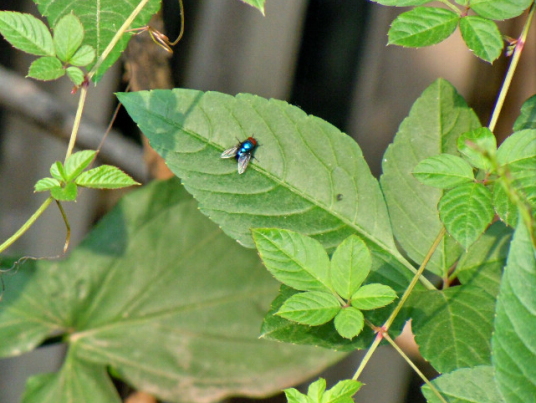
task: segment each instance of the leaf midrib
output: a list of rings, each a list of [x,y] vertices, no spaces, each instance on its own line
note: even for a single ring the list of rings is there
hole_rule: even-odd
[[[253,164],[247,169],[253,169],[278,185],[301,197],[307,201],[330,214],[349,227],[352,228],[364,238],[377,246],[382,250],[393,256],[396,260],[415,274],[416,270],[412,265],[399,254],[397,250],[392,250],[375,237],[369,234],[359,225],[351,222],[344,217],[329,208],[319,201],[307,195],[297,188],[278,178],[257,165]],[[164,115],[153,112],[151,108],[146,108],[143,112],[166,122],[171,126],[175,127],[182,132],[202,142],[208,146],[213,146],[219,153],[223,152],[225,148],[190,130],[185,128],[184,125],[179,125],[176,121],[171,119]],[[155,149],[165,150],[171,153],[178,153],[174,150],[160,146],[154,146]]]

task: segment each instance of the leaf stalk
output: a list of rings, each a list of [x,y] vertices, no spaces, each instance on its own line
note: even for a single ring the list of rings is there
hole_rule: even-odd
[[[509,67],[502,86],[492,114],[488,128],[493,132],[495,128],[507,94],[512,82],[513,76],[518,64],[529,30],[534,15],[535,7],[535,3],[533,2],[530,7],[529,14],[515,47]]]
[[[381,328],[381,332],[378,332],[375,339],[369,348],[365,356],[361,362],[352,379],[357,380],[364,368],[379,345],[382,339],[387,332],[410,295],[422,274],[426,266],[446,233],[446,229],[443,227],[439,233],[414,277],[405,291],[397,305],[389,317]]]
[[[0,253],[1,253],[10,246],[24,234],[35,222],[43,212],[47,209],[50,204],[54,199],[52,197],[48,197],[38,209],[27,221],[24,225],[19,228],[19,230],[3,243],[0,246]]]

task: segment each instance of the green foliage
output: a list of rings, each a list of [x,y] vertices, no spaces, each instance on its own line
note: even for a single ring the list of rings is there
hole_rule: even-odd
[[[495,297],[480,287],[465,285],[447,289],[443,291],[430,291],[414,294],[410,303],[411,307],[412,327],[419,350],[424,358],[431,363],[438,372],[449,372],[459,368],[472,367],[479,365],[490,364],[490,342],[493,328]]]
[[[529,230],[520,219],[515,231],[501,283],[497,303],[495,322],[495,329],[492,339],[492,361],[495,372],[495,378],[499,389],[506,402],[524,402],[531,401],[536,394],[534,358],[536,349],[536,339],[534,335],[534,329],[536,325],[536,302],[534,290],[536,289],[536,248],[532,242]]]
[[[497,181],[494,187],[494,204],[496,212],[503,221],[509,225],[514,227],[517,223],[518,215],[518,202],[525,203],[534,210],[536,207],[536,130],[532,129],[528,129],[514,133],[502,143],[497,152],[497,162],[506,170],[507,175]]]
[[[438,206],[440,217],[450,235],[455,239],[466,249],[480,236],[492,221],[494,214],[492,203],[492,194],[482,183],[468,183],[456,187],[448,191],[442,198]]]
[[[478,366],[470,369],[463,368],[441,376],[432,382],[440,391],[443,396],[450,403],[473,403],[477,402],[486,403],[506,403],[499,392],[493,374],[493,368],[490,366]],[[429,403],[440,403],[440,401],[428,386],[423,386],[422,390]]]
[[[102,189],[114,189],[126,187],[134,185],[139,185],[139,183],[135,181],[129,176],[116,167],[107,165],[103,165],[81,173],[75,180],[76,185],[84,187]]]
[[[447,38],[453,33],[457,26],[459,18],[458,14],[442,8],[424,7],[417,7],[398,16],[393,22],[389,30],[389,44],[415,48],[433,45],[441,42]]]
[[[66,15],[60,19],[58,21],[54,28],[54,45],[57,57],[65,63],[68,63],[82,44],[84,37],[84,28],[79,19],[72,13]]]
[[[338,299],[333,295],[326,292],[314,291],[299,293],[294,295],[284,302],[277,314],[283,318],[303,324],[313,326],[317,326],[326,323],[334,318],[341,309],[341,305]],[[351,338],[356,335],[352,335]]]
[[[472,0],[470,3],[470,8],[482,17],[494,20],[503,20],[516,17],[522,14],[531,4],[531,0],[517,0],[513,1],[509,0]]]
[[[516,132],[521,131],[527,129],[536,129],[536,94],[525,101],[521,108],[520,115],[516,120],[513,127],[513,131]]]
[[[365,285],[357,290],[351,297],[351,303],[353,307],[363,310],[367,310],[376,309],[390,304],[397,296],[393,289],[384,285],[375,283],[371,284]]]
[[[331,263],[320,243],[303,235],[286,230],[272,229],[253,229],[253,237],[260,255],[266,267],[277,280],[288,286],[305,292],[291,295],[282,302],[275,314],[289,320],[303,325],[316,326],[322,325],[334,319],[335,328],[342,337],[349,339],[356,337],[363,329],[364,317],[360,310],[376,309],[390,304],[397,296],[395,291],[386,285],[376,284],[361,285],[370,272],[372,260],[365,243],[355,235],[349,237],[335,250]],[[333,278],[337,286],[332,285]]]
[[[241,94],[235,97],[215,92],[204,93],[192,90],[174,89],[117,94],[119,99],[150,141],[153,148],[163,156],[171,170],[182,179],[185,186],[200,203],[201,210],[221,226],[225,232],[246,246],[254,247],[249,228],[278,227],[312,235],[331,251],[353,232],[381,249],[396,255],[387,213],[377,181],[373,178],[358,146],[353,140],[328,123],[282,101],[270,100],[247,94]],[[254,134],[260,145],[256,155],[245,174],[237,177],[236,166],[220,158],[221,153],[236,143],[236,138],[243,139]],[[336,198],[338,194],[344,195],[341,201]],[[273,203],[283,199],[286,203]]]
[[[30,378],[24,403],[81,401],[118,402],[106,372],[107,366],[131,385],[154,393],[167,401],[219,400],[236,393],[257,396],[271,394],[283,387],[281,381],[299,383],[342,356],[325,350],[279,344],[258,340],[258,325],[278,285],[261,266],[256,252],[241,247],[196,210],[197,205],[177,181],[153,183],[126,197],[63,262],[29,261],[17,275],[6,277],[6,288],[0,312],[0,356],[7,357],[33,349],[49,336],[62,334],[70,349],[61,372]]]
[[[488,229],[462,256],[457,264],[455,274],[462,284],[474,285],[483,289],[487,292],[496,297],[498,293],[502,274],[502,270],[505,265],[512,234],[512,230],[501,222],[496,222],[488,228]]]
[[[490,156],[495,154],[497,149],[497,144],[496,139],[492,132],[487,127],[483,127],[464,133],[458,138],[457,143],[458,150],[472,166],[489,172],[492,168],[489,157]]]
[[[115,34],[139,3],[139,0],[126,0],[122,1],[108,0],[72,0],[67,3],[63,0],[34,0],[41,14],[47,18],[50,25],[55,27],[61,19],[72,13],[78,17],[85,30],[85,34],[82,43],[91,47],[96,50],[96,57],[100,57],[106,47],[110,42]],[[99,82],[106,70],[117,60],[128,44],[129,36],[125,34],[100,67],[93,78],[93,82]],[[133,22],[132,28],[140,27],[146,25],[153,14],[160,9],[160,0],[150,0]],[[93,67],[91,61],[87,68]],[[76,58],[77,64],[80,59]],[[94,21],[99,21],[98,25]]]
[[[76,67],[67,67],[68,64],[83,66],[90,64],[95,59],[95,50],[89,45],[81,46],[84,36],[84,28],[78,18],[72,13],[66,15],[58,21],[54,29],[54,35],[53,39],[43,22],[28,14],[0,11],[0,33],[15,47],[28,53],[43,56],[33,62],[30,67],[28,77],[40,80],[48,81],[55,80],[67,74],[75,85],[81,85],[84,79],[84,73]]]
[[[264,6],[265,0],[241,0],[241,1],[254,7],[258,9],[264,16]]]
[[[420,184],[413,174],[415,167],[425,159],[445,153],[457,155],[456,142],[461,134],[481,126],[475,114],[468,106],[463,99],[446,80],[439,79],[428,87],[413,105],[408,117],[402,122],[393,142],[388,148],[382,162],[383,172],[381,179],[382,189],[388,206],[394,233],[400,245],[411,259],[420,264],[443,226],[437,210],[437,205],[444,191]],[[448,235],[440,243],[426,269],[441,276],[455,263],[461,252],[461,247]]]
[[[323,378],[319,378],[318,380],[310,384],[306,395],[293,388],[285,389],[285,393],[288,403],[352,403],[353,401],[352,396],[360,389],[362,385],[360,382],[352,380],[344,380],[339,382],[330,389],[326,391],[326,382]]]
[[[361,286],[364,281],[369,274],[372,262],[370,253],[364,242],[356,236],[351,236],[341,243],[334,253],[331,259],[331,269],[330,276],[334,290],[342,297],[349,300]]]
[[[50,171],[52,178],[44,178],[39,180],[34,186],[35,192],[50,191],[53,198],[59,201],[72,201],[76,200],[78,186],[82,187],[102,189],[114,189],[126,187],[139,184],[126,174],[114,166],[104,165],[82,172],[89,166],[96,156],[96,151],[90,150],[73,153],[65,162],[65,167],[59,160],[52,164]]]
[[[536,98],[526,101],[511,136],[498,148],[493,133],[482,125],[454,88],[440,78],[421,94],[384,155],[381,185],[372,176],[357,143],[330,124],[284,102],[241,93],[235,97],[213,92],[181,90],[118,94],[122,103],[197,202],[201,211],[224,230],[197,213],[197,205],[175,181],[154,184],[126,198],[64,262],[31,261],[16,277],[9,278],[0,314],[0,355],[11,356],[33,349],[49,337],[61,335],[69,348],[61,371],[30,378],[23,402],[120,401],[107,372],[169,401],[216,401],[233,394],[268,395],[290,382],[301,381],[342,356],[308,347],[286,346],[257,339],[257,325],[272,298],[271,307],[262,324],[262,338],[296,344],[308,344],[346,351],[369,346],[382,322],[393,337],[410,318],[421,353],[442,374],[434,383],[450,402],[528,402],[536,393],[534,364],[536,263],[534,213],[536,206]],[[0,12],[0,32],[14,47],[37,56],[27,75],[40,80],[53,80],[66,74],[78,87],[88,80],[80,67],[93,65],[140,0],[35,0],[54,31],[29,14]],[[520,15],[529,5],[529,0],[458,0],[446,8],[420,7],[428,0],[379,0],[381,5],[418,7],[397,16],[389,31],[389,44],[422,48],[448,39],[459,23],[462,39],[476,56],[490,64],[500,56],[504,44],[495,21]],[[110,189],[138,184],[117,168],[105,165],[89,169],[97,153],[87,149],[51,166],[50,175],[36,182],[35,192],[47,191],[58,201],[75,201],[79,187]],[[328,391],[322,378],[310,385],[306,396],[295,389],[285,390],[289,403],[350,403],[362,384],[352,380],[341,381]],[[440,292],[424,279],[428,291],[417,285],[393,324],[391,303],[407,289],[410,280],[429,252],[435,252],[425,268],[441,277],[446,287]],[[236,162],[220,159],[222,151],[253,135],[261,146],[244,175],[236,175]],[[97,71],[95,83],[119,56],[130,38],[126,33]],[[160,1],[151,0],[130,28],[144,25],[160,6]],[[247,247],[256,247],[267,270],[282,284],[275,299],[276,286],[253,251],[238,246],[232,239]],[[242,0],[264,13],[265,0]],[[440,401],[428,386],[422,389],[429,402]],[[445,227],[449,234],[434,243]],[[502,221],[492,224],[495,212]]]
[[[54,46],[51,34],[45,24],[32,15],[6,11],[0,11],[0,32],[9,43],[16,48],[27,53],[39,56],[55,56]]]
[[[497,26],[493,21],[477,16],[466,16],[460,20],[460,29],[462,37],[469,48],[481,59],[491,63],[499,57],[504,46],[501,34]]]
[[[472,166],[461,158],[450,154],[442,154],[425,159],[420,162],[413,171],[413,175],[422,183],[426,185],[444,189],[452,188],[465,183],[474,181],[474,175]]]
[[[35,79],[46,81],[51,81],[59,78],[66,74],[62,64],[60,60],[55,57],[42,57],[37,59],[31,64],[29,69],[28,76]]]

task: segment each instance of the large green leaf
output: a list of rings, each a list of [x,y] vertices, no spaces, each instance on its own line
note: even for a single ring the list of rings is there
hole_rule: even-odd
[[[498,298],[492,343],[493,354],[492,359],[498,388],[508,403],[533,401],[536,394],[536,338],[533,333],[536,326],[536,249],[531,242],[530,233],[521,219],[515,232],[502,279]]]
[[[60,262],[28,262],[17,275],[6,277],[6,289],[0,312],[0,355],[5,356],[17,355],[34,348],[49,335],[65,334],[70,356],[60,374],[34,380],[28,395],[37,397],[26,402],[41,402],[39,390],[52,390],[65,401],[84,401],[82,394],[68,400],[70,390],[76,392],[73,381],[63,382],[78,376],[76,371],[91,372],[100,390],[106,390],[100,368],[110,366],[126,381],[163,399],[178,402],[217,401],[231,394],[262,396],[304,380],[341,356],[324,350],[293,346],[258,340],[258,330],[263,316],[277,290],[277,284],[262,266],[255,252],[241,247],[196,210],[198,206],[176,181],[152,184],[126,197],[95,229],[67,260]]]
[[[104,365],[100,364],[96,364],[78,358],[73,347],[68,353],[64,364],[61,370],[57,373],[51,373],[38,375],[29,379],[22,401],[24,403],[31,403],[35,402],[44,403],[79,402],[119,403],[121,401]]]
[[[447,81],[439,79],[427,88],[413,106],[408,117],[403,121],[393,143],[389,147],[384,156],[381,183],[387,202],[395,236],[410,258],[420,264],[442,227],[437,209],[437,205],[444,191],[420,184],[414,177],[412,173],[417,164],[424,159],[444,153],[457,154],[456,141],[461,134],[480,126],[476,116],[463,99]],[[437,274],[442,275],[447,271],[459,256],[461,249],[452,238],[446,237],[440,244],[426,268]]]
[[[478,366],[470,369],[466,368],[454,371],[439,377],[432,382],[449,403],[505,403],[498,390],[493,375],[493,368],[490,366]],[[428,386],[424,386],[422,390],[429,403],[439,403],[441,402]]]
[[[459,368],[490,364],[490,343],[494,316],[495,298],[480,287],[465,286],[451,287],[444,291],[429,291],[415,294],[412,298],[410,304],[413,309],[412,314],[412,329],[415,335],[415,340],[423,357],[431,363],[438,372],[449,372]]]
[[[397,268],[383,267],[384,270],[400,270],[401,264],[414,271],[412,266],[400,256],[394,244],[386,207],[377,182],[373,177],[356,142],[328,123],[282,101],[264,99],[247,93],[234,97],[220,93],[175,89],[118,94],[119,99],[147,137],[152,145],[165,159],[167,164],[199,202],[201,210],[222,227],[225,232],[245,246],[254,247],[249,229],[274,227],[293,230],[316,238],[330,251],[352,234],[357,234],[366,242],[373,256],[385,261],[385,255],[395,256]],[[220,159],[221,152],[253,134],[260,145],[246,172],[242,175],[236,174],[236,161],[232,159]]]
[[[100,56],[115,34],[139,3],[141,0],[124,0],[120,1],[112,0],[34,0],[43,16],[47,17],[50,26],[54,26],[62,16],[72,12],[79,18],[85,30],[83,44],[90,45],[95,49],[98,57]],[[104,73],[118,58],[127,45],[130,34],[123,36],[92,79],[97,83]],[[139,27],[147,24],[152,15],[160,9],[160,0],[150,0],[133,22],[132,27]]]

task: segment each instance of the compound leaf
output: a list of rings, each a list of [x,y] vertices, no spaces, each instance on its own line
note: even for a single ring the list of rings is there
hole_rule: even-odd
[[[97,58],[101,55],[115,34],[139,3],[139,0],[124,0],[120,1],[110,0],[72,0],[68,2],[61,0],[34,0],[43,16],[47,17],[50,26],[55,26],[62,17],[72,12],[79,17],[80,21],[85,29],[83,44],[92,46],[96,51]],[[128,34],[123,36],[100,67],[93,78],[93,82],[98,82],[106,70],[117,60],[121,53],[127,46],[130,36]],[[140,27],[146,25],[153,14],[160,9],[160,0],[150,0],[133,22],[132,28]],[[92,67],[91,63],[88,67]]]
[[[13,356],[35,348],[48,336],[64,335],[69,347],[68,357],[60,374],[41,378],[28,393],[37,393],[37,389],[55,391],[54,396],[68,397],[76,379],[78,370],[83,366],[96,372],[84,388],[96,385],[104,391],[110,382],[103,369],[111,366],[117,375],[134,387],[151,392],[161,400],[178,402],[193,401],[218,402],[230,395],[266,396],[292,384],[302,382],[343,355],[324,350],[258,340],[259,323],[278,287],[263,267],[255,252],[241,247],[198,211],[196,202],[188,195],[177,180],[153,183],[127,196],[99,223],[88,237],[63,261],[28,261],[16,276],[5,276],[6,287],[0,312],[0,356]],[[95,401],[101,394],[96,397],[69,401]]]

